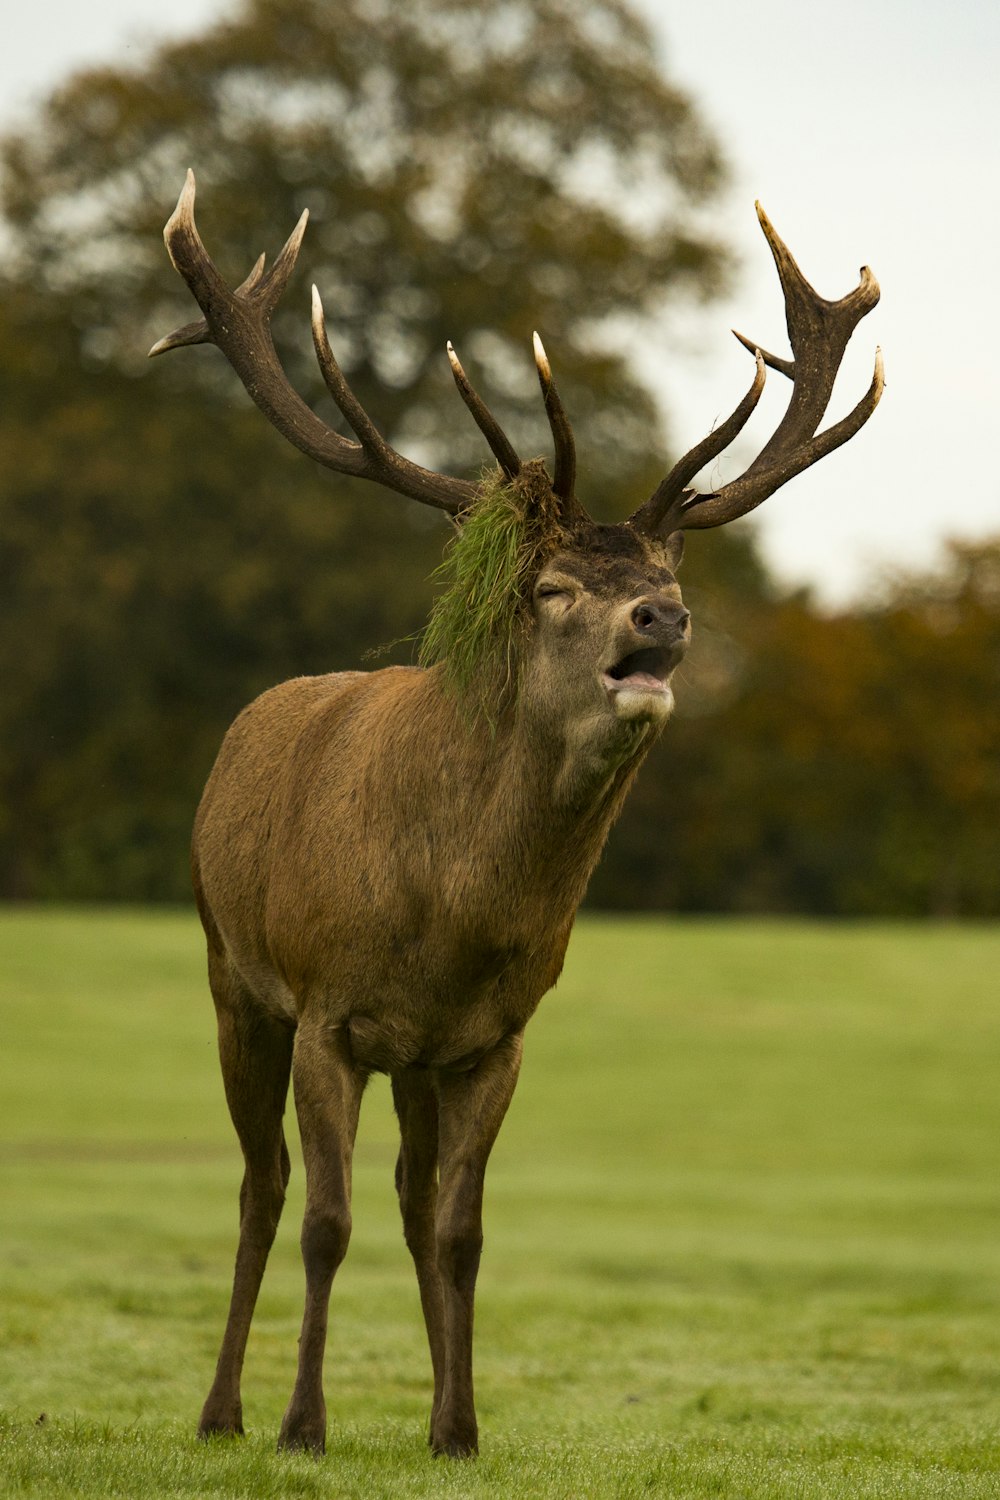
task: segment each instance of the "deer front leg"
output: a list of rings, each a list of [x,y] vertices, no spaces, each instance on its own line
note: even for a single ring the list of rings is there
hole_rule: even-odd
[[[393,1098],[400,1126],[401,1144],[396,1170],[396,1180],[405,1240],[414,1262],[433,1368],[434,1392],[430,1429],[432,1433],[442,1399],[444,1378],[444,1314],[441,1281],[437,1266],[435,1229],[437,1194],[438,1136],[438,1103],[432,1080],[425,1070],[411,1070],[392,1076]]]
[[[245,1160],[245,1171],[240,1196],[240,1229],[230,1309],[214,1379],[200,1417],[199,1436],[205,1438],[213,1434],[243,1434],[240,1382],[245,1350],[257,1296],[282,1209],[290,1167],[282,1126],[294,1038],[290,1028],[268,1020],[227,959],[209,948],[209,975],[217,1010],[220,1059],[227,1098]]]
[[[346,1254],[351,1230],[351,1164],[361,1097],[368,1076],[354,1065],[342,1029],[329,1027],[320,1015],[315,1021],[303,1017],[296,1033],[292,1067],[293,1085],[306,1173],[307,1192],[301,1242],[306,1278],[306,1300],[299,1346],[298,1371],[294,1390],[281,1426],[279,1448],[325,1451],[326,1413],[322,1382],[329,1299],[334,1274]]]
[[[521,1033],[507,1037],[469,1072],[461,1074],[438,1073],[440,1179],[435,1228],[437,1266],[441,1281],[444,1310],[444,1378],[441,1399],[432,1417],[431,1444],[433,1452],[461,1458],[478,1453],[478,1434],[473,1395],[472,1349],[474,1296],[482,1246],[482,1200],[486,1164],[515,1087],[522,1054]]]

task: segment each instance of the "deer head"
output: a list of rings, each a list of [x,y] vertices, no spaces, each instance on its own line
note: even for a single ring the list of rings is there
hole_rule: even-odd
[[[326,386],[356,438],[346,439],[324,423],[292,388],[278,359],[270,334],[270,319],[294,266],[306,225],[305,213],[269,272],[263,255],[237,290],[227,287],[201,241],[194,219],[195,182],[191,171],[163,235],[172,261],[205,315],[158,341],[150,356],[189,344],[215,342],[270,422],[302,451],[338,473],[363,478],[451,514],[459,529],[443,571],[445,587],[431,618],[421,655],[426,666],[436,662],[466,702],[486,707],[487,717],[519,701],[519,685],[534,717],[574,723],[601,737],[662,725],[671,709],[670,677],[688,644],[689,620],[675,577],[686,531],[720,526],[750,512],[783,484],[854,435],[873,412],[884,386],[880,353],[869,390],[846,418],[818,432],[847,343],[858,322],[878,302],[878,284],[865,266],[857,289],[833,303],[815,293],[758,204],[757,213],[782,282],[792,359],[772,355],[737,333],[756,361],[753,383],[733,414],[681,458],[652,495],[621,525],[593,522],[575,495],[576,458],[573,434],[540,339],[534,334],[535,360],[554,445],[552,476],[540,459],[524,460],[471,384],[450,342],[447,351],[458,391],[489,445],[498,467],[480,484],[428,470],[402,456],[385,441],[352,392],[329,345],[320,293],[313,287],[312,330],[316,355]],[[793,381],[789,405],[770,441],[742,475],[715,491],[697,492],[690,483],[740,432],[760,398],[768,366]]]

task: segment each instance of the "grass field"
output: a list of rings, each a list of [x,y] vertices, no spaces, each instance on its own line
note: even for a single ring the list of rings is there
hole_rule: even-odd
[[[303,1184],[294,1144],[292,1192],[262,1292],[244,1379],[246,1441],[197,1444],[193,1428],[213,1367],[231,1280],[240,1163],[218,1080],[212,1015],[195,921],[184,913],[8,911],[0,921],[0,1494],[41,1496],[637,1496],[911,1500],[1000,1496],[1000,929],[586,919],[576,931],[565,976],[529,1028],[523,1077],[488,1174],[486,1240],[477,1311],[477,1387],[483,1455],[475,1464],[432,1460],[424,1444],[430,1378],[416,1294],[391,1192],[395,1133],[384,1079],[366,1095],[356,1162],[354,1241],[335,1286],[326,1385],[332,1428],[325,1461],[275,1454],[276,1428],[292,1382],[302,1282],[297,1243]]]

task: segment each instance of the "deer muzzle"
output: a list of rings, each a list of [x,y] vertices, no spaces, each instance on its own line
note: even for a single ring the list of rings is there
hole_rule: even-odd
[[[654,595],[635,601],[629,608],[627,629],[620,638],[610,660],[601,669],[601,681],[616,711],[627,717],[665,717],[673,706],[669,678],[686,651],[690,638],[690,614],[684,606],[670,596]]]

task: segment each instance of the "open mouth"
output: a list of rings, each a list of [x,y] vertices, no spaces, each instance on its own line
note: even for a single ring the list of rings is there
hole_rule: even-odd
[[[613,666],[602,673],[602,680],[609,692],[616,693],[623,691],[666,694],[669,690],[667,684],[667,678],[671,668],[671,653],[668,649],[659,647],[647,647],[629,653]]]

